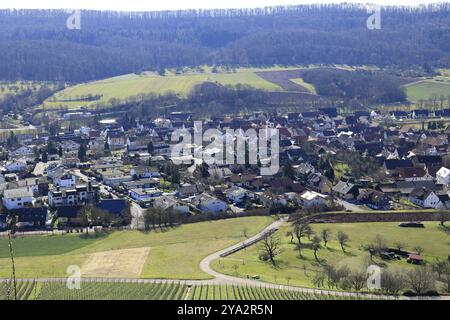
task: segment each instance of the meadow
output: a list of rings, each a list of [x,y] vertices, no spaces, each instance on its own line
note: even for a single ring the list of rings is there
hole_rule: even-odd
[[[88,236],[77,234],[38,236],[18,236],[13,241],[13,246],[16,265],[16,274],[18,278],[65,277],[68,266],[75,265],[93,270],[92,261],[98,260],[98,253],[116,255],[118,250],[128,249],[151,248],[142,252],[147,255],[143,262],[142,271],[135,278],[196,279],[211,279],[209,275],[202,272],[199,267],[200,261],[206,256],[241,241],[245,238],[244,228],[248,235],[255,234],[263,229],[274,220],[270,217],[246,217],[240,218],[184,225],[171,229],[153,231],[148,233],[136,231],[118,231],[98,236],[92,234]],[[4,237],[0,242],[0,277],[9,278],[11,274],[11,262],[9,258],[8,243]],[[120,264],[123,259],[118,259],[117,265],[113,266],[110,270],[120,270]],[[122,277],[121,272],[108,274],[108,277]],[[93,273],[88,276],[101,276]]]
[[[438,98],[442,96],[446,98],[450,93],[450,78],[446,77],[440,77],[438,80],[438,78],[430,80],[424,80],[410,84],[405,86],[405,89],[408,100],[415,102],[422,100],[432,99],[434,97]]]
[[[312,281],[315,273],[322,270],[322,265],[326,263],[340,267],[347,266],[351,269],[358,270],[364,269],[369,260],[369,255],[363,246],[374,242],[376,236],[381,235],[389,247],[395,247],[398,243],[402,243],[405,250],[413,251],[416,246],[423,247],[422,255],[426,263],[431,263],[437,258],[446,259],[450,251],[450,236],[438,226],[438,222],[428,222],[423,229],[400,228],[397,223],[374,223],[318,224],[312,225],[314,231],[319,235],[322,229],[328,228],[331,232],[331,239],[326,248],[322,242],[322,248],[317,253],[320,263],[316,261],[313,251],[310,247],[311,242],[306,238],[302,239],[305,246],[302,250],[302,257],[300,257],[295,245],[286,234],[292,227],[285,225],[277,233],[281,239],[281,254],[275,259],[279,262],[275,268],[269,263],[259,260],[260,247],[258,245],[246,249],[227,257],[214,261],[212,265],[214,269],[221,273],[245,278],[249,276],[258,276],[262,281],[271,283],[309,287],[314,287]],[[414,267],[403,260],[386,261],[374,257],[374,261],[392,268],[403,268],[408,269]],[[344,254],[335,236],[340,231],[347,233],[350,240]]]

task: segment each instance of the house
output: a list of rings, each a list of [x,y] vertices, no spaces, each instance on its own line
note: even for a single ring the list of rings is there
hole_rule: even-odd
[[[28,228],[35,228],[44,227],[46,223],[48,211],[48,207],[39,207],[35,208],[24,208],[13,210],[11,213],[17,217],[17,221],[16,225],[19,229]]]
[[[64,188],[73,187],[76,185],[76,177],[73,175],[69,173],[64,173],[64,174],[60,176],[54,177],[53,181],[54,185]]]
[[[22,146],[13,151],[13,156],[18,157],[24,157],[28,158],[30,157],[34,157],[34,152],[32,148],[26,146]]]
[[[2,199],[4,207],[10,210],[19,209],[33,206],[33,193],[29,187],[24,187],[26,188],[21,188],[9,190],[5,190],[3,193],[3,199]]]
[[[388,171],[392,173],[397,172],[399,168],[410,168],[415,166],[411,160],[386,159],[384,163],[384,168]]]
[[[389,210],[391,207],[389,198],[382,192],[375,190],[369,189],[364,190],[360,191],[360,195],[358,196],[358,200],[363,204],[364,204],[373,209],[378,210]]]
[[[406,168],[400,168],[398,169],[399,179],[401,179],[405,181],[426,181],[428,180],[432,182],[433,178],[427,171],[424,167],[414,167],[408,168],[410,167]]]
[[[181,198],[185,198],[198,195],[203,193],[205,191],[205,187],[203,185],[199,184],[194,184],[196,185],[184,185],[180,186],[176,192],[177,196]]]
[[[47,194],[48,190],[48,182],[46,178],[44,177],[39,177],[35,178],[32,178],[20,179],[16,181],[12,181],[7,183],[5,189],[9,189],[28,188],[30,189],[35,197],[39,196],[43,196]]]
[[[5,168],[7,171],[8,172],[18,172],[25,171],[27,168],[27,162],[23,160],[18,160],[16,161],[12,161],[6,164]]]
[[[190,210],[189,205],[186,204],[171,196],[162,196],[155,199],[152,204],[152,207],[161,209],[165,211],[171,210],[174,212],[182,214],[189,214]]]
[[[304,192],[300,194],[298,198],[299,204],[301,206],[306,208],[310,208],[320,206],[326,205],[327,200],[329,196],[313,191],[305,190]]]
[[[151,200],[157,197],[159,197],[163,195],[162,191],[158,189],[133,189],[129,191],[129,193],[131,198],[138,202],[146,202]]]
[[[137,189],[142,188],[140,189],[154,188],[158,188],[160,185],[160,180],[157,178],[150,178],[146,179],[143,179],[132,181],[122,183],[122,185],[126,190]]]
[[[109,146],[111,150],[121,149],[125,147],[127,142],[126,137],[123,131],[121,130],[116,130],[112,131],[108,131],[107,136],[107,141]]]
[[[247,199],[250,197],[254,197],[253,196],[252,192],[240,187],[233,187],[226,191],[226,197],[231,201],[238,204],[242,203]]]
[[[134,167],[130,170],[130,174],[134,179],[151,178],[160,177],[160,175],[159,170],[155,167],[137,166],[139,167]]]
[[[428,189],[423,187],[424,188],[416,188],[410,193],[409,197],[410,201],[417,205],[418,205],[425,208],[433,208],[433,209],[440,205],[440,200],[436,193],[431,190]]]
[[[225,202],[205,193],[202,194],[197,196],[196,196],[193,202],[199,210],[203,213],[211,213],[215,214],[222,213],[226,212],[228,207],[226,203]]]
[[[255,195],[257,199],[263,206],[267,208],[282,207],[286,206],[288,203],[286,197],[281,196],[269,193],[260,192],[256,192]]]
[[[68,206],[78,206],[83,205],[89,203],[93,203],[98,196],[99,186],[90,182],[86,184],[77,185],[73,187],[64,188],[58,187],[53,187],[48,193],[48,201],[49,205],[53,207]]]
[[[128,182],[133,180],[133,177],[130,175],[125,175],[122,171],[118,170],[112,170],[110,171],[102,172],[101,175],[102,181],[103,179],[104,184],[111,186],[118,186],[122,184],[123,183]]]
[[[447,167],[443,167],[437,171],[436,176],[436,182],[439,184],[445,185],[449,185],[450,183],[450,169],[445,168]]]
[[[333,194],[334,194],[343,199],[349,200],[354,199],[356,199],[359,193],[359,191],[355,184],[348,182],[340,181],[335,185],[332,190]]]

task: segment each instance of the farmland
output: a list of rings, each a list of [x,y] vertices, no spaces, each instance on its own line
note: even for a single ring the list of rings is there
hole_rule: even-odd
[[[209,275],[202,272],[199,267],[200,261],[207,255],[239,242],[245,238],[242,230],[247,229],[249,235],[255,234],[266,227],[273,219],[269,217],[246,217],[240,218],[184,225],[173,229],[160,230],[147,233],[135,231],[112,232],[101,236],[76,234],[16,237],[13,242],[16,264],[16,272],[18,278],[55,277],[65,277],[67,266],[76,265],[92,270],[97,270],[91,262],[108,263],[108,259],[98,259],[109,252],[117,256],[119,249],[139,249],[143,251],[135,250],[141,259],[146,254],[140,274],[133,276],[139,278],[196,279],[210,279]],[[9,278],[11,269],[9,257],[7,240],[3,238],[0,242],[0,277]],[[108,274],[108,277],[120,277],[124,275],[120,272]],[[116,266],[111,266],[111,270],[116,270]],[[94,255],[101,252],[103,255]],[[151,248],[148,252],[145,248]]]
[[[260,287],[254,287],[231,285],[210,285],[206,284],[190,285],[183,283],[135,283],[113,282],[81,282],[79,291],[76,289],[72,290],[68,289],[65,281],[51,282],[44,282],[29,281],[25,282],[18,282],[17,287],[17,299],[20,300],[196,300],[309,300],[338,300],[343,298],[341,297],[332,295],[270,288],[262,286]],[[0,300],[12,300],[14,296],[10,286],[5,283],[0,283]],[[360,297],[353,297],[352,299],[364,299]]]
[[[387,245],[392,247],[401,242],[406,250],[414,250],[415,246],[420,246],[424,249],[422,255],[427,263],[431,263],[437,258],[446,259],[450,250],[449,237],[447,233],[438,227],[437,222],[425,223],[425,229],[408,229],[398,227],[398,223],[365,223],[343,224],[321,224],[313,225],[313,230],[320,235],[322,229],[328,228],[331,233],[331,239],[327,246],[318,251],[318,256],[320,260],[320,264],[316,261],[308,239],[303,240],[305,247],[302,251],[302,257],[300,258],[294,242],[286,234],[291,228],[284,225],[277,234],[281,237],[281,254],[277,257],[278,263],[276,269],[270,264],[259,260],[259,247],[255,246],[239,252],[228,257],[217,260],[212,264],[213,268],[219,272],[234,276],[243,277],[250,275],[258,275],[262,281],[285,285],[290,284],[298,286],[314,287],[312,281],[316,272],[322,271],[321,267],[325,263],[340,267],[347,266],[351,269],[356,270],[363,268],[367,262],[368,254],[363,247],[372,242],[377,235],[381,235],[385,240]],[[386,267],[408,269],[413,267],[404,261],[397,260],[388,262],[380,259],[374,261],[386,265]],[[340,230],[349,235],[350,241],[344,254],[335,237]]]
[[[435,97],[438,98],[442,96],[447,98],[450,92],[450,78],[444,77],[435,79],[419,81],[406,86],[405,87],[407,96],[410,101],[415,102],[420,100],[424,100],[431,99]]]
[[[93,82],[72,86],[48,99],[43,105],[47,109],[64,107],[75,108],[82,106],[91,107],[100,103],[103,104],[108,103],[112,98],[122,100],[135,96],[145,94],[163,94],[171,92],[183,96],[187,95],[196,85],[206,82],[215,82],[225,85],[230,85],[245,84],[260,89],[272,91],[282,91],[280,87],[257,76],[253,71],[245,69],[239,69],[235,72],[222,72],[214,73],[207,68],[203,73],[190,71],[180,74],[168,73],[163,76],[153,73],[144,73],[139,75],[131,74]],[[98,96],[98,99],[91,101],[82,101],[87,95]]]

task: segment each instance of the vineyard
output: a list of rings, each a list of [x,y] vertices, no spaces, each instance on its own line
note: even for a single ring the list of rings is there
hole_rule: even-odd
[[[87,282],[81,283],[81,290],[72,290],[68,289],[65,282],[40,282],[28,281],[28,282],[17,282],[17,299],[20,300],[186,300],[306,300],[326,300],[349,299],[349,297],[341,297],[333,295],[276,289],[264,287],[254,287],[227,285],[199,285],[189,286],[184,283],[136,283],[114,282]],[[0,283],[0,300],[14,300],[14,292],[13,287],[6,283]],[[354,297],[350,299],[363,299],[359,297]]]

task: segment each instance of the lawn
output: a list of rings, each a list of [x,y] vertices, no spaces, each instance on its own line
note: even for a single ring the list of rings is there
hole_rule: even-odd
[[[56,94],[48,99],[42,106],[49,109],[63,107],[76,108],[82,106],[92,107],[99,103],[107,103],[112,98],[123,99],[143,94],[163,94],[171,92],[185,96],[192,90],[194,86],[206,82],[215,82],[225,85],[229,85],[246,84],[256,88],[267,90],[278,91],[282,89],[278,86],[263,79],[258,76],[250,69],[239,69],[235,72],[226,72],[212,73],[208,68],[202,73],[190,71],[178,75],[171,73],[161,76],[154,73],[144,73],[139,75],[131,74],[78,85],[70,87]],[[72,100],[89,95],[101,95],[101,99],[89,102],[83,101],[65,101]]]
[[[413,83],[409,85],[405,86],[407,97],[410,101],[416,102],[422,99],[425,100],[430,98],[443,96],[446,97],[450,94],[450,78],[442,78],[442,82],[435,80],[425,80]]]
[[[326,262],[338,266],[347,266],[351,269],[361,269],[368,263],[368,254],[362,247],[373,241],[377,235],[381,235],[386,241],[387,245],[393,247],[398,242],[404,243],[406,250],[412,251],[415,246],[419,245],[424,249],[423,256],[427,263],[431,262],[436,258],[446,258],[450,252],[450,236],[439,228],[437,222],[425,223],[426,229],[410,229],[398,227],[398,223],[365,223],[343,224],[317,224],[312,226],[316,233],[320,233],[323,228],[330,228],[332,235],[332,239],[328,244],[328,248],[324,248],[318,251],[318,256],[322,264]],[[259,260],[259,247],[255,246],[214,262],[213,267],[219,272],[242,277],[258,275],[262,281],[273,283],[313,287],[312,279],[316,271],[322,271],[321,266],[315,259],[312,250],[306,247],[302,251],[302,258],[298,258],[298,253],[295,249],[295,245],[290,243],[290,237],[285,236],[286,232],[292,228],[286,225],[282,227],[278,233],[282,241],[282,253],[277,257],[278,265],[275,269],[268,263]],[[350,241],[345,253],[343,253],[336,239],[338,231],[344,231],[349,235]],[[409,268],[413,267],[404,260],[398,261],[393,262],[387,262],[386,266],[400,268]],[[306,244],[310,243],[306,238],[302,240]],[[375,262],[383,262],[378,257]]]
[[[64,277],[68,266],[77,265],[82,268],[87,262],[92,260],[93,254],[115,250],[138,248],[151,248],[148,257],[144,263],[140,277],[145,278],[196,279],[209,279],[209,275],[203,273],[199,268],[200,261],[208,255],[243,240],[245,227],[249,235],[257,233],[271,223],[272,217],[245,217],[240,218],[185,225],[164,231],[146,233],[134,231],[113,232],[106,236],[96,238],[77,235],[21,237],[14,240],[14,251],[17,277],[21,278],[48,277]],[[8,255],[8,243],[6,239],[0,239],[0,277],[10,277],[11,267]]]

